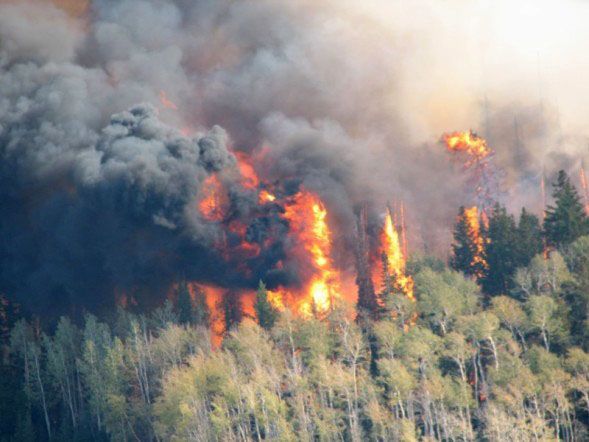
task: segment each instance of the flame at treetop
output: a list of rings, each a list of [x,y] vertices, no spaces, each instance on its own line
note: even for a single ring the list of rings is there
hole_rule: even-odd
[[[481,226],[478,208],[474,206],[469,208],[464,208],[464,218],[468,227],[467,234],[475,248],[471,265],[475,270],[474,274],[479,278],[483,276],[483,271],[489,267],[484,256],[485,242],[481,230]]]
[[[399,290],[409,298],[414,299],[413,289],[414,285],[413,278],[405,274],[406,261],[405,250],[406,246],[401,243],[399,233],[395,227],[392,216],[391,211],[387,210],[385,221],[381,237],[381,247],[382,251],[386,256],[389,271],[391,274],[395,288]]]
[[[334,305],[335,301],[341,297],[340,283],[341,275],[335,267],[331,258],[332,234],[327,223],[327,211],[320,199],[309,191],[301,190],[285,207],[284,218],[290,222],[292,234],[296,236],[296,240],[302,245],[302,252],[309,256],[312,274],[297,305],[299,312],[304,316],[311,316],[315,312],[321,314],[328,312]],[[278,309],[284,305],[284,298],[290,296],[287,292],[280,290],[272,292],[270,299]]]
[[[474,163],[487,157],[493,152],[487,145],[486,141],[471,131],[464,131],[462,132],[455,132],[443,135],[443,139],[448,150],[452,152],[464,152],[470,157],[465,166],[469,167]]]

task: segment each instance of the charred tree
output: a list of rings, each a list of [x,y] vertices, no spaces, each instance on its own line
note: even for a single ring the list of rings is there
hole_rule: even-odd
[[[356,264],[357,272],[356,281],[358,288],[358,299],[357,303],[358,317],[360,320],[364,315],[374,319],[378,316],[379,306],[372,281],[369,260],[369,243],[367,235],[367,212],[365,206],[360,211],[357,223],[356,250]]]

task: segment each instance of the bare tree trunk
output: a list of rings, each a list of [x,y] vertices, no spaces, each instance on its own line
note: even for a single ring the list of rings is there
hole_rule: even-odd
[[[47,431],[49,439],[52,437],[50,421],[49,419],[47,406],[45,392],[42,381],[40,373],[40,366],[38,356],[33,350],[33,358],[35,366],[36,377],[39,387],[41,395],[42,404],[46,426]]]

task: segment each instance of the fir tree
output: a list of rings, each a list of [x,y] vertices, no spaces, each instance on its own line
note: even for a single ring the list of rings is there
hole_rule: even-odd
[[[580,198],[576,189],[565,172],[562,169],[558,174],[557,181],[553,185],[554,189],[552,195],[555,201],[553,206],[548,206],[544,222],[544,231],[547,242],[549,246],[558,247],[566,246],[581,236],[589,233],[589,222]]]
[[[266,330],[271,330],[279,315],[279,311],[268,301],[268,293],[265,284],[260,280],[258,289],[256,295],[256,301],[254,307],[259,325]]]
[[[185,325],[192,325],[194,322],[194,308],[192,300],[188,286],[186,281],[182,281],[178,287],[177,296],[177,302],[176,306],[178,319],[179,323]]]
[[[383,252],[381,256],[382,268],[382,291],[380,295],[381,303],[381,308],[380,306],[381,314],[385,317],[389,317],[392,311],[392,307],[394,288],[392,276],[390,272],[387,254]]]
[[[194,325],[208,327],[210,326],[210,320],[211,314],[210,309],[206,301],[206,296],[204,292],[201,288],[197,288],[193,305],[193,311]]]
[[[379,305],[372,279],[370,270],[369,247],[369,242],[367,236],[367,212],[365,206],[360,212],[357,226],[356,249],[356,266],[357,272],[356,279],[356,283],[358,287],[358,294],[357,307],[358,311],[357,320],[361,322],[368,318],[375,319],[379,316]]]
[[[485,254],[488,267],[482,280],[482,284],[484,291],[488,294],[495,295],[507,293],[512,284],[512,277],[516,269],[518,261],[518,250],[517,245],[518,241],[515,221],[512,215],[508,215],[505,208],[496,204],[489,219],[489,225],[487,234],[488,242],[486,243]]]
[[[524,267],[529,265],[533,257],[542,252],[543,246],[542,231],[538,217],[530,213],[524,208],[522,208],[517,229],[517,239],[516,243],[517,251],[517,267]]]
[[[225,332],[228,332],[240,323],[243,318],[243,311],[241,301],[239,294],[233,291],[227,291],[223,296],[221,301],[221,305],[224,316],[225,328]]]
[[[453,269],[463,272],[465,275],[476,276],[483,275],[485,270],[481,263],[476,261],[477,252],[477,246],[470,234],[471,227],[464,206],[460,206],[458,218],[455,226],[453,235],[454,241],[452,245],[452,256],[450,260],[450,264]],[[482,236],[482,230],[480,233]]]

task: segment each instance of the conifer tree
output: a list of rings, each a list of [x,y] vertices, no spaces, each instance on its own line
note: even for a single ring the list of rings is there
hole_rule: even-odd
[[[204,292],[201,288],[197,288],[193,305],[193,311],[194,325],[200,326],[209,327],[210,325],[211,314],[210,309],[206,301],[206,296]]]
[[[528,266],[534,256],[542,252],[543,246],[542,231],[538,217],[530,213],[524,208],[522,208],[518,224],[516,237],[517,257],[517,267],[523,267]]]
[[[484,274],[484,269],[480,263],[476,262],[477,250],[477,246],[470,235],[470,227],[466,213],[465,207],[461,206],[459,210],[458,220],[456,222],[453,235],[454,241],[452,245],[452,256],[450,262],[451,267],[456,270],[472,276]]]
[[[266,330],[271,330],[279,315],[279,311],[268,301],[268,293],[265,284],[260,280],[256,295],[256,301],[254,307],[259,325]]]
[[[388,259],[387,254],[383,252],[381,256],[382,268],[382,291],[380,295],[381,303],[381,314],[385,317],[390,317],[392,309],[392,301],[394,289],[393,282],[389,267]]]
[[[186,281],[182,281],[178,287],[177,296],[177,304],[176,306],[178,318],[179,323],[185,325],[190,325],[194,323],[194,308],[192,300],[188,286]]]
[[[376,319],[379,313],[379,304],[375,291],[371,275],[369,257],[369,243],[367,235],[367,212],[365,206],[360,212],[357,226],[356,249],[356,268],[357,270],[356,283],[358,287],[358,298],[357,302],[358,314],[357,319],[361,321],[367,318]]]
[[[580,198],[576,189],[571,182],[567,174],[562,169],[558,174],[557,180],[553,185],[554,189],[552,195],[554,199],[554,205],[548,206],[543,227],[547,242],[549,246],[558,247],[566,246],[581,236],[589,233],[589,222]]]
[[[223,296],[221,301],[221,305],[224,316],[225,327],[225,331],[228,332],[236,326],[242,321],[243,317],[243,312],[241,300],[239,294],[233,291],[227,291]]]
[[[513,216],[507,214],[506,209],[496,204],[489,219],[489,225],[487,234],[488,241],[485,248],[485,254],[488,267],[482,280],[482,284],[484,291],[488,294],[493,295],[504,294],[508,292],[512,284],[512,277],[516,269],[518,260],[518,252],[517,245],[518,241],[515,221]]]

